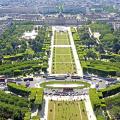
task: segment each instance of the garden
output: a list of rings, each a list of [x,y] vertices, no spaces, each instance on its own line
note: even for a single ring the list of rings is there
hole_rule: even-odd
[[[72,73],[76,73],[76,70],[73,57],[72,54],[71,48],[62,48],[64,47],[60,48],[56,47],[54,48],[53,59],[53,63],[52,70],[54,74],[63,74]]]
[[[85,106],[83,101],[49,101],[48,116],[48,120],[88,120],[86,111]]]
[[[52,28],[44,26],[40,27],[37,28],[33,23],[14,23],[13,25],[4,32],[0,39],[0,49],[1,53],[0,58],[0,73],[1,75],[5,75],[8,77],[24,76],[28,75],[32,73],[33,74],[37,72],[38,73],[42,72],[40,71],[47,72],[48,64],[48,59],[50,52],[51,30],[50,32],[50,29]],[[30,31],[34,29],[38,31],[38,34],[35,39],[33,39],[27,40],[21,37],[25,31]]]
[[[77,30],[72,32],[76,47],[77,51],[81,64],[83,68],[84,73],[92,73],[97,75],[106,77],[107,76],[119,76],[120,74],[120,59],[119,55],[120,47],[120,43],[119,39],[120,37],[119,30],[115,31],[114,30],[110,25],[103,23],[91,23],[86,26],[78,27]],[[99,44],[97,43],[95,38],[92,35],[90,38],[89,32],[89,28],[91,28],[91,31],[94,32],[99,32],[101,35],[99,39]],[[73,29],[72,27],[71,29]]]
[[[62,46],[64,47],[59,47],[55,46],[53,52],[53,57],[52,72],[54,74],[72,74],[76,73],[76,69],[73,56],[72,52],[71,47],[67,46],[69,47],[66,47]],[[54,39],[55,43],[53,44],[58,45],[70,45],[69,37],[67,32],[63,32],[59,31],[60,32],[55,31],[55,37]]]

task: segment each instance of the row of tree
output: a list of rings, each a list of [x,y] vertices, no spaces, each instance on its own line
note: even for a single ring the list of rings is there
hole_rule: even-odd
[[[23,119],[25,115],[25,113],[29,111],[29,101],[27,99],[23,98],[10,94],[6,94],[5,92],[1,91],[0,92],[0,116],[1,120],[11,119],[18,120],[23,120]]]

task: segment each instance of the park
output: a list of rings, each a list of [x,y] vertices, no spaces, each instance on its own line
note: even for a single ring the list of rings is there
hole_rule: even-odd
[[[83,101],[50,101],[49,104],[48,116],[48,120],[88,120],[87,117],[87,116],[84,103]]]

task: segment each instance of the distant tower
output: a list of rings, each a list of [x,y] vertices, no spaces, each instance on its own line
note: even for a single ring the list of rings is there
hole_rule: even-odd
[[[57,9],[60,15],[63,11],[63,8],[64,6],[61,0],[56,0],[57,2]]]

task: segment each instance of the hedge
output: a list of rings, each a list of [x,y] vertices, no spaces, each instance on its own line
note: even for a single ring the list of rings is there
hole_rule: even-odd
[[[6,118],[6,119],[10,118],[16,120],[22,119],[24,116],[25,112],[29,111],[28,110],[28,108],[21,108],[18,106],[13,105],[4,103],[5,102],[0,102],[0,118]]]
[[[36,115],[38,116],[34,116],[33,115],[32,120],[40,120],[40,116]]]
[[[120,83],[114,85],[112,85],[104,89],[99,90],[99,92],[102,92],[103,96],[103,97],[107,97],[118,93],[120,92]]]
[[[24,118],[24,120],[30,120],[31,118],[31,112],[26,112]]]
[[[23,107],[29,107],[29,101],[27,99],[16,96],[9,94],[4,93],[6,92],[0,91],[0,101],[8,104],[12,104],[16,106]]]
[[[43,88],[31,88],[30,90],[31,92],[29,96],[30,101],[34,101],[34,104],[37,105],[41,105],[43,100]]]
[[[96,92],[98,91],[94,88],[92,88],[89,90],[89,94],[92,106],[97,118],[97,120],[104,120],[105,118],[102,111],[105,109],[106,109],[106,107],[105,100],[101,99],[102,94],[100,92]]]
[[[100,98],[99,100],[99,96],[96,90],[97,89],[90,89],[89,92],[89,94],[92,106],[95,111],[97,107],[98,108],[99,108],[101,103]]]
[[[83,67],[83,71],[86,73],[87,72],[96,74],[100,76],[106,76],[111,75],[112,76],[116,76],[116,72],[118,71],[114,70],[109,70],[101,69],[93,67],[89,66],[91,67],[87,66],[89,67]]]
[[[8,87],[9,91],[10,91],[18,95],[20,95],[24,97],[29,97],[30,102],[35,104],[36,105],[41,105],[43,100],[43,88],[27,88],[26,86],[22,85],[18,85],[14,83],[8,83]]]
[[[24,97],[28,97],[30,93],[29,89],[27,89],[27,87],[23,85],[19,85],[12,83],[8,83],[7,86],[8,86],[8,90],[18,95],[20,95]]]

